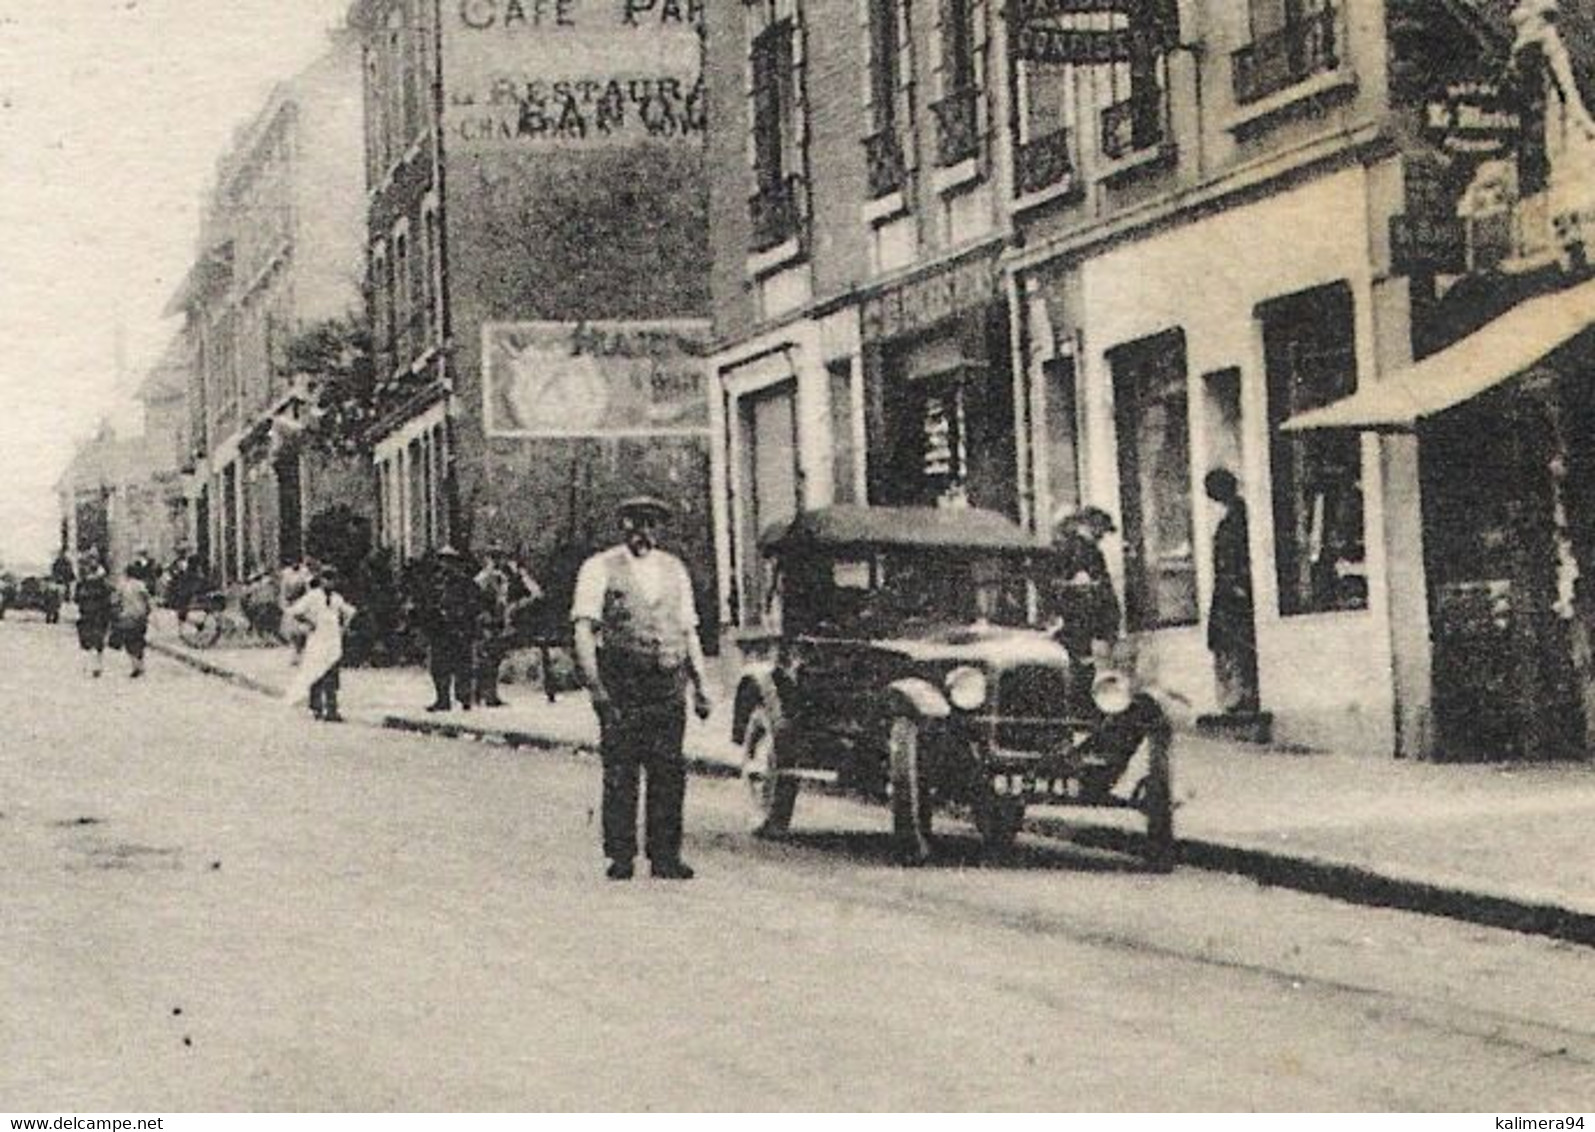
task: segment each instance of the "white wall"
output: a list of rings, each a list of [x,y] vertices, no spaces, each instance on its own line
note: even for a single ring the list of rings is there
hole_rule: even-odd
[[[1266,390],[1261,331],[1253,310],[1261,301],[1342,280],[1350,285],[1356,307],[1358,382],[1376,380],[1372,333],[1369,210],[1365,172],[1358,166],[1119,246],[1080,263],[1073,286],[1055,279],[1047,289],[1058,334],[1081,333],[1080,365],[1086,497],[1120,515],[1110,370],[1104,354],[1113,347],[1177,327],[1185,332],[1191,416],[1191,479],[1195,503],[1195,551],[1204,615],[1211,586],[1211,534],[1220,512],[1202,496],[1201,481],[1211,462],[1201,375],[1233,365],[1240,367],[1243,427],[1240,473],[1249,507],[1264,708],[1275,712],[1278,739],[1378,755],[1388,754],[1393,744],[1391,663],[1385,606],[1380,470],[1371,439],[1364,441],[1364,491],[1370,608],[1359,612],[1279,617],[1269,490]],[[1212,710],[1214,695],[1204,629],[1200,626],[1148,634],[1142,651],[1163,682],[1192,701],[1197,710]]]

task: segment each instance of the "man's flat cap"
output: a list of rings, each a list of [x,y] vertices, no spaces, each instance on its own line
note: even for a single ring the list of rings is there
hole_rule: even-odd
[[[660,520],[669,520],[673,515],[673,508],[666,502],[658,497],[647,495],[637,495],[625,499],[617,506],[617,512],[620,516],[651,517]]]

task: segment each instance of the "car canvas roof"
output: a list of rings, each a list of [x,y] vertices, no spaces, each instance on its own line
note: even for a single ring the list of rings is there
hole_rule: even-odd
[[[768,527],[759,540],[764,554],[779,553],[806,546],[821,549],[862,548],[925,548],[962,549],[1009,553],[1034,553],[1050,551],[1050,546],[999,512],[976,508],[893,507],[856,505],[835,505],[803,512],[791,520]]]

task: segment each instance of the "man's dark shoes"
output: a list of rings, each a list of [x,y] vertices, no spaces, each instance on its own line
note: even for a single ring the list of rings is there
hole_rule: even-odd
[[[323,717],[326,722],[339,723],[344,722],[344,717],[336,711],[330,711]]]
[[[450,710],[451,704],[447,702],[434,701],[426,707],[426,711],[431,712],[440,712]]]
[[[624,881],[632,879],[634,875],[634,866],[632,861],[618,859],[611,862],[606,871],[606,878],[612,881]]]
[[[493,698],[485,699],[481,701],[481,705],[485,707],[499,707],[506,706],[506,702],[499,698],[495,697]]]
[[[679,859],[656,861],[651,863],[651,875],[656,879],[679,880],[691,880],[695,875],[694,870],[684,862]]]

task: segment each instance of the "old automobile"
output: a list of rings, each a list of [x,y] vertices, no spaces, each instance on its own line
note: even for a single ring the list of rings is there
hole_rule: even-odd
[[[1145,818],[1144,855],[1159,870],[1172,865],[1174,845],[1169,718],[1153,692],[1138,685],[1131,674],[1069,655],[1057,638],[1048,602],[1054,557],[1049,546],[998,513],[976,509],[897,508],[839,505],[803,513],[762,536],[770,596],[768,615],[778,627],[766,656],[747,664],[736,693],[732,723],[757,833],[770,837],[788,830],[803,782],[822,782],[890,805],[895,851],[903,863],[921,864],[932,852],[932,817],[940,809],[970,816],[989,851],[1011,846],[1030,806],[1108,807],[1134,811]]]
[[[60,586],[48,578],[40,575],[26,575],[19,579],[7,574],[0,588],[0,618],[12,610],[31,610],[41,612],[47,622],[54,623],[58,620],[64,597]]]

